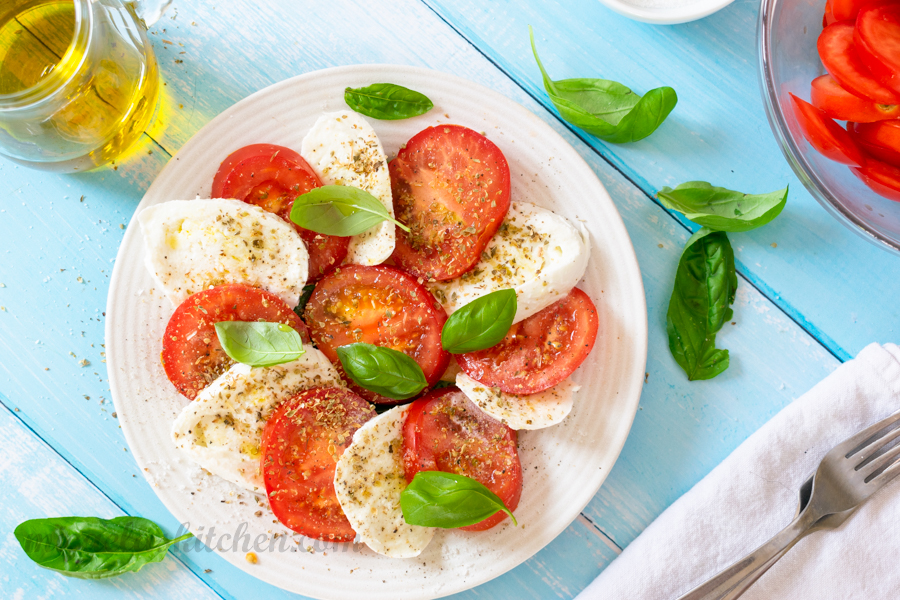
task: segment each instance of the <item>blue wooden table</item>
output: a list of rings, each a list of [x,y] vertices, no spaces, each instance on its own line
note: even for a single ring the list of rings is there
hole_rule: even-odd
[[[105,581],[71,580],[41,569],[26,560],[11,531],[27,518],[69,515],[143,515],[174,531],[178,524],[159,502],[129,454],[108,393],[103,330],[109,278],[123,231],[148,185],[186,140],[218,113],[247,95],[282,79],[326,67],[362,63],[392,63],[424,66],[477,81],[519,102],[560,132],[585,158],[612,195],[634,243],[646,288],[650,333],[646,383],[631,435],[613,472],[580,517],[549,546],[512,572],[458,597],[475,598],[570,598],[584,588],[645,526],[771,416],[868,343],[897,341],[898,258],[861,240],[827,215],[795,178],[771,136],[757,85],[756,0],[740,0],[702,21],[676,26],[653,26],[630,21],[592,0],[424,0],[299,2],[234,0],[217,4],[178,2],[150,32],[166,83],[160,113],[132,155],[118,164],[80,175],[57,175],[28,170],[0,160],[0,442],[0,598],[23,598],[62,594],[88,598],[278,598],[297,597],[257,581],[210,552],[182,553],[133,575]],[[660,187],[697,179],[754,194],[792,186],[785,214],[766,228],[732,236],[740,278],[734,321],[718,337],[731,352],[731,368],[713,381],[689,383],[668,353],[664,317],[680,250],[694,225],[660,207],[653,196]],[[623,146],[606,144],[561,122],[546,96],[528,44],[527,25],[533,25],[545,65],[554,78],[603,77],[620,81],[640,92],[665,84],[676,88],[680,102],[670,118],[650,139]]]

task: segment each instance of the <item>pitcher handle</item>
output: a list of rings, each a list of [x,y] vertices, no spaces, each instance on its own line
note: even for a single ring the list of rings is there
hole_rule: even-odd
[[[145,26],[149,28],[158,21],[173,2],[173,0],[132,0],[131,4],[138,18],[142,20]]]

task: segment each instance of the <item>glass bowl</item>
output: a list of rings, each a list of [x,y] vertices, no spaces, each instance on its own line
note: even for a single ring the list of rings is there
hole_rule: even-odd
[[[816,41],[821,32],[825,0],[762,0],[758,26],[759,54],[759,72],[762,94],[770,126],[781,149],[795,173],[818,202],[830,213],[853,231],[881,247],[900,255],[900,204],[879,196],[863,184],[846,166],[827,159],[811,147],[802,136],[792,109],[789,92],[809,102],[812,79],[825,73],[816,49]]]

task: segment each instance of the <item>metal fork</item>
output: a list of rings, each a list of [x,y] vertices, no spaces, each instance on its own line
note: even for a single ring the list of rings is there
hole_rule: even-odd
[[[677,600],[734,600],[740,596],[776,562],[802,538],[815,531],[834,528],[846,521],[859,505],[900,473],[897,462],[900,457],[900,411],[838,444],[825,455],[814,474],[808,478],[800,488],[800,501],[797,516],[788,526],[750,554],[683,596]]]

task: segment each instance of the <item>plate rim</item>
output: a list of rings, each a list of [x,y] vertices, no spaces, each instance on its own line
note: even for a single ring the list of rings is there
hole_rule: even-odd
[[[172,156],[145,192],[135,209],[118,250],[110,282],[106,305],[107,313],[113,315],[115,301],[114,294],[122,277],[123,262],[119,256],[132,229],[139,229],[136,216],[148,204],[156,189],[163,186],[166,173],[174,169],[180,155],[200,142],[199,137],[203,131],[229,119],[235,113],[274,90],[299,84],[319,77],[336,76],[364,71],[366,75],[398,73],[427,77],[439,76],[453,85],[474,88],[527,118],[536,121],[543,134],[557,139],[561,146],[571,151],[571,158],[590,173],[607,195],[615,222],[609,224],[619,230],[627,244],[617,247],[617,260],[625,264],[624,269],[631,277],[635,295],[640,304],[634,312],[638,317],[631,323],[635,328],[633,355],[635,368],[630,378],[623,378],[623,397],[616,402],[628,402],[627,423],[622,418],[619,438],[610,446],[612,459],[593,491],[585,496],[571,520],[531,554],[500,570],[492,571],[484,578],[466,581],[465,587],[443,591],[428,597],[437,598],[471,589],[494,579],[517,567],[534,556],[560,535],[573,522],[600,490],[619,458],[632,428],[637,412],[643,387],[648,348],[648,318],[643,280],[633,243],[618,208],[603,183],[587,162],[563,136],[536,114],[516,101],[484,85],[456,75],[435,69],[415,66],[383,63],[365,63],[325,68],[304,73],[273,83],[239,100],[218,114],[196,131]],[[114,352],[108,351],[108,374],[111,398],[119,414],[123,414],[118,401],[119,375],[114,367],[117,360]],[[241,571],[259,580],[294,593],[298,593],[264,578],[232,559],[229,553],[215,549],[216,553]],[[152,488],[157,498],[174,517],[179,507],[167,497],[160,495],[148,473],[139,469]],[[127,415],[120,420],[124,437],[129,448],[133,448],[136,431],[131,428]],[[105,323],[105,339],[113,339],[111,331],[114,319],[107,319]],[[131,450],[137,464],[138,456]]]

